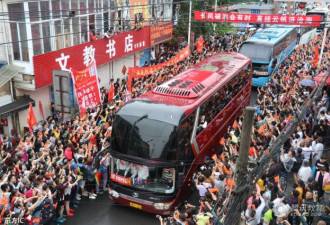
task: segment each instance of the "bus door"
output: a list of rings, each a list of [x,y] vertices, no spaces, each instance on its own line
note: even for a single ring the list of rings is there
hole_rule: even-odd
[[[274,57],[268,67],[268,74],[271,75],[271,74],[276,72],[278,68],[279,64],[278,66],[279,62],[278,64],[278,60],[276,57],[274,60]]]

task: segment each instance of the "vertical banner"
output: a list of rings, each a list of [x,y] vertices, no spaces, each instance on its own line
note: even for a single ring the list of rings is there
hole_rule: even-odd
[[[72,69],[71,68],[71,72],[77,97],[79,105],[80,111],[82,113],[87,112],[85,111],[89,108],[94,108],[99,104],[101,100],[100,95],[98,78],[95,60],[87,67],[87,68],[81,71],[76,71]]]

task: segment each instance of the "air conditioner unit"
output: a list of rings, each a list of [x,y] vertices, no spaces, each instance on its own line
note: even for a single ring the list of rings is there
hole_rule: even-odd
[[[75,11],[69,11],[68,14],[69,17],[75,17]]]

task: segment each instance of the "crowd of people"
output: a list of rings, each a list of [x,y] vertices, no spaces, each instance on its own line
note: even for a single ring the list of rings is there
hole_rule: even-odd
[[[35,130],[11,141],[7,136],[1,136],[0,141],[0,224],[59,224],[64,222],[67,217],[73,216],[83,195],[92,200],[100,194],[107,190],[107,185],[109,161],[109,154],[103,151],[110,142],[112,123],[117,110],[121,107],[126,98],[127,81],[123,79],[121,83],[119,79],[114,84],[114,90],[115,94],[113,99],[108,99],[108,90],[101,87],[101,103],[96,109],[89,109],[84,117],[75,116],[69,120],[63,121],[61,113],[56,112],[52,103],[51,106],[52,115]],[[190,60],[183,61],[174,66],[164,68],[158,72],[145,78],[134,80],[132,87],[132,98],[139,96],[152,88],[176,75],[211,54],[221,49],[221,44],[216,45],[211,41],[206,43],[203,54],[194,53]],[[160,50],[152,64],[161,63],[178,53],[182,48],[167,47],[161,45]],[[97,171],[92,161],[99,154],[101,159]],[[222,42],[227,44],[227,40],[236,43],[230,36]],[[101,177],[96,178],[99,173]],[[211,43],[208,47],[207,43]]]
[[[52,108],[52,114],[38,129],[19,137],[17,141],[10,141],[8,137],[1,137],[0,166],[0,200],[1,224],[56,224],[63,223],[67,217],[73,216],[81,198],[85,196],[92,200],[107,189],[108,169],[110,161],[108,152],[101,152],[109,145],[113,119],[117,111],[125,103],[127,86],[126,80],[117,80],[114,84],[114,99],[108,99],[108,89],[101,88],[101,103],[96,109],[89,109],[84,117],[76,116],[64,122],[61,115]],[[329,101],[326,91],[320,101],[315,104],[290,140],[283,147],[283,154],[273,161],[268,171],[258,182],[255,193],[249,200],[246,213],[248,224],[260,224],[261,218],[264,224],[274,220],[275,216],[280,220],[296,221],[296,217],[284,210],[293,208],[293,205],[288,205],[299,192],[297,205],[313,203],[313,197],[318,201],[324,197],[324,186],[328,185],[328,168],[323,151],[325,142],[329,142],[328,120],[330,115],[328,110]],[[315,69],[312,65],[314,47],[321,41],[318,37],[310,44],[297,49],[292,56],[285,61],[278,73],[274,74],[267,87],[259,90],[255,128],[249,156],[252,161],[256,161],[269,150],[268,146],[276,137],[289,119],[291,111],[297,111],[306,97],[312,90],[308,87],[301,87],[297,81],[303,77],[315,75]],[[204,164],[196,172],[196,185],[200,195],[200,204],[194,206],[186,202],[179,207],[170,219],[159,217],[163,224],[196,224],[201,225],[221,223],[216,218],[234,187],[233,176],[235,169],[236,151],[239,147],[238,137],[243,119],[239,118],[237,127],[231,129],[225,137],[225,141],[220,150],[220,154],[211,158],[205,158]],[[133,80],[131,97],[135,98],[215,53],[221,51],[237,51],[245,39],[251,36],[253,32],[242,35],[207,35],[202,54],[194,50],[191,57],[173,66],[163,68],[154,74],[143,78]],[[292,172],[295,176],[295,185],[297,186],[289,200],[283,197],[285,193],[275,181],[276,175],[280,174],[284,178],[289,177]],[[162,63],[179,52],[182,48],[166,47],[162,45],[159,52],[151,64]],[[319,217],[329,223],[329,208],[324,207]],[[99,154],[101,159],[96,171],[93,161]],[[329,54],[329,39],[324,53]],[[313,169],[310,177],[305,171]],[[324,69],[329,61],[323,61]],[[101,177],[94,179],[101,172]],[[312,201],[309,195],[312,190]],[[304,216],[299,217],[303,221]]]
[[[330,190],[329,167],[328,161],[329,157],[328,149],[330,145],[330,120],[329,98],[330,88],[325,86],[321,96],[312,106],[304,117],[299,123],[297,129],[278,151],[277,156],[271,159],[270,166],[260,178],[247,202],[247,207],[242,214],[242,219],[247,225],[268,224],[294,225],[303,224],[309,224],[326,225],[330,224],[330,215],[329,198]],[[270,145],[279,135],[288,122],[295,116],[299,114],[307,98],[315,87],[303,86],[299,82],[304,79],[310,79],[319,73],[326,72],[330,58],[330,38],[326,39],[324,55],[318,72],[315,63],[315,52],[320,49],[323,35],[318,35],[308,44],[298,46],[291,56],[287,57],[277,72],[272,75],[270,80],[266,86],[258,89],[258,97],[255,107],[256,111],[249,152],[249,169],[255,167],[262,158],[270,153]],[[228,128],[228,132],[220,142],[219,154],[206,158],[195,176],[196,186],[200,197],[199,202],[193,205],[187,202],[182,203],[176,210],[171,218],[159,218],[162,225],[170,224],[181,225],[185,224],[210,225],[219,225],[223,223],[226,213],[219,217],[219,213],[227,201],[235,187],[234,176],[239,146],[239,137],[242,127],[243,115],[235,121],[232,127]]]

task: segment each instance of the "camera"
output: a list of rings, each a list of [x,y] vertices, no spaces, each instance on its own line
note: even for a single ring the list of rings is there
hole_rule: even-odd
[[[313,193],[313,195],[317,196],[318,195],[318,191],[314,190]]]
[[[186,199],[184,202],[185,205],[189,203],[188,202]]]
[[[164,218],[164,222],[167,223],[168,219],[166,218]]]
[[[178,209],[178,207],[175,207],[175,211],[179,210]]]
[[[156,215],[156,218],[159,219],[162,217],[160,215]]]

